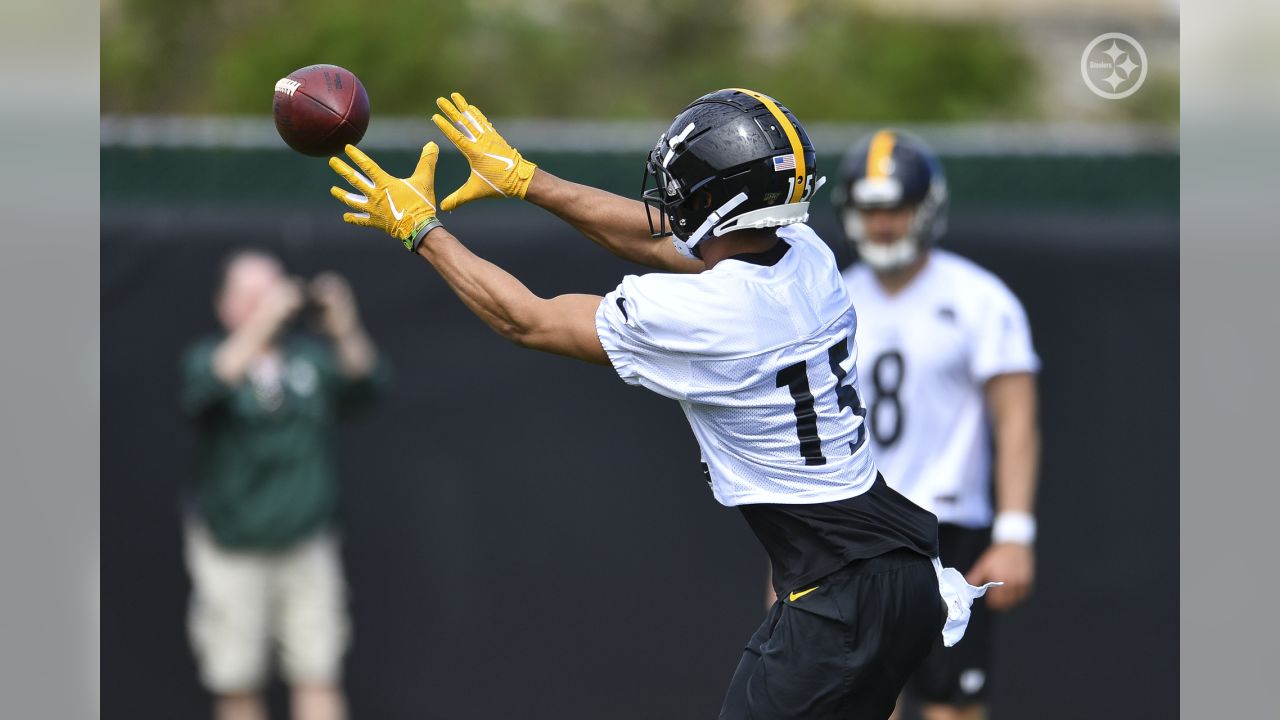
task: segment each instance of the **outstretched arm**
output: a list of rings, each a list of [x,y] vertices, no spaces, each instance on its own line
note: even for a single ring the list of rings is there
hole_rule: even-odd
[[[672,272],[697,273],[706,269],[702,262],[679,255],[669,238],[653,238],[651,234],[644,204],[609,192],[561,179],[540,168],[533,175],[525,199],[558,216],[594,242],[621,258],[646,266]]]
[[[545,299],[536,296],[514,277],[495,265],[476,256],[442,226],[429,231],[417,249],[417,253],[433,266],[467,307],[496,332],[521,346],[605,365],[610,364],[595,329],[595,315],[603,298],[594,295],[574,294]]]
[[[667,238],[652,238],[645,207],[642,203],[601,190],[563,180],[529,162],[499,134],[481,111],[458,93],[453,93],[451,99],[439,98],[437,104],[443,114],[433,116],[434,123],[468,160],[471,172],[465,183],[442,201],[441,209],[447,212],[473,200],[488,198],[523,198],[557,215],[593,241],[622,258],[650,267],[675,272],[697,273],[705,269],[704,263],[681,256]]]
[[[399,240],[405,248],[429,261],[469,308],[500,335],[520,345],[600,364],[610,363],[595,330],[595,315],[603,298],[589,295],[567,295],[545,300],[535,295],[510,274],[473,254],[439,224],[436,214],[434,175],[439,149],[433,141],[425,145],[414,173],[409,178],[393,178],[358,148],[348,145],[345,152],[359,168],[359,172],[337,157],[330,158],[330,167],[350,184],[351,191],[335,186],[329,192],[351,210],[342,216],[346,223],[380,229]]]

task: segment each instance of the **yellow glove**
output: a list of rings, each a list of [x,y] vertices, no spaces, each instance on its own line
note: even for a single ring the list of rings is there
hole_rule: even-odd
[[[510,197],[523,198],[532,179],[536,165],[523,159],[520,153],[507,143],[477,107],[469,104],[461,94],[454,92],[451,99],[437,98],[437,105],[446,117],[436,114],[432,119],[439,129],[467,158],[472,171],[464,185],[444,199],[440,209],[450,211],[470,201],[488,197]]]
[[[402,242],[407,250],[414,252],[426,233],[440,225],[437,216],[434,187],[434,176],[439,149],[435,142],[429,142],[424,146],[414,173],[407,179],[391,177],[372,160],[355,146],[346,145],[345,152],[362,172],[357,172],[338,157],[329,158],[329,166],[359,192],[350,192],[334,186],[329,193],[354,211],[343,214],[343,221],[357,226],[379,228]]]

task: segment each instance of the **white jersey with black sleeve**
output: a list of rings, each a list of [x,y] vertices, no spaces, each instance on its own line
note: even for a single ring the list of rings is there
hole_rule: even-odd
[[[1025,313],[1017,298],[995,275],[959,255],[933,248],[921,272],[896,294],[887,295],[870,268],[858,263],[844,272],[850,295],[861,312],[859,369],[869,412],[870,449],[890,486],[937,515],[941,522],[976,528],[989,526],[994,516],[991,501],[991,443],[984,387],[989,379],[1006,373],[1038,372],[1039,364]]]
[[[753,503],[810,504],[842,500],[868,491],[877,476],[866,442],[865,413],[856,389],[856,315],[830,250],[808,226],[799,223],[778,229],[779,242],[772,251],[727,259],[697,275],[653,274],[627,277],[602,303],[596,317],[597,333],[613,365],[623,380],[679,401],[699,443],[715,499],[728,507]]]

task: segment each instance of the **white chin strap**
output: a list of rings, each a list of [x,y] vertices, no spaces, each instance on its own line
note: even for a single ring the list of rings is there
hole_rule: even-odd
[[[673,235],[673,242],[678,252],[686,257],[697,259],[692,249],[710,232],[714,237],[738,230],[767,228],[805,222],[808,218],[808,202],[793,203],[763,208],[743,213],[717,225],[724,218],[735,208],[747,200],[747,195],[740,192],[711,214],[690,236],[688,240],[682,240]]]
[[[864,240],[856,243],[857,249],[861,259],[865,262],[874,270],[880,272],[893,272],[906,267],[916,260],[919,254],[919,245],[912,237],[906,236],[887,244],[882,244]]]
[[[747,229],[759,229],[771,227],[778,227],[807,221],[809,202],[798,202],[754,210],[739,215],[714,228],[712,232],[714,236],[720,236],[733,231]]]

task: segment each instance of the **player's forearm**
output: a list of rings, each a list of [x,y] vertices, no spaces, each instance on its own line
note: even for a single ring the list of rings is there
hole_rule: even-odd
[[[491,328],[507,339],[519,343],[533,331],[535,324],[535,305],[543,301],[526,288],[519,280],[502,269],[472,253],[444,228],[436,228],[430,232],[418,248],[418,254],[430,263],[467,307]]]
[[[652,237],[645,207],[641,202],[559,178],[539,168],[533,175],[525,199],[558,216],[594,242],[622,258],[648,267],[677,272],[700,272],[704,267],[700,262],[679,256],[668,239]]]
[[[995,446],[995,479],[997,512],[1033,513],[1034,509],[1040,450],[1040,436],[1037,415],[1038,401],[1034,375],[1026,373],[993,378],[988,389],[989,401],[991,405]]]
[[[1039,461],[1040,441],[1038,428],[1033,421],[1016,424],[1010,423],[996,432],[996,459],[995,476],[997,513],[1016,512],[1033,514],[1034,510]]]

